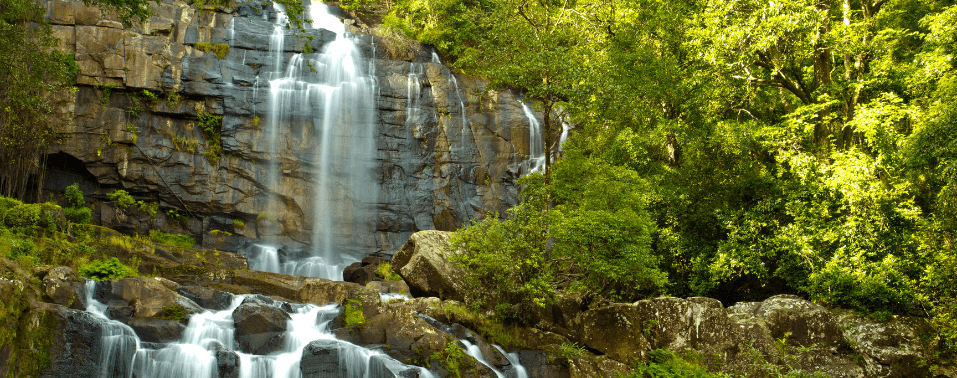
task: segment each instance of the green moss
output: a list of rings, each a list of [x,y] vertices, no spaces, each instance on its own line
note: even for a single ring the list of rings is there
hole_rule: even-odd
[[[240,231],[244,230],[245,226],[245,225],[243,221],[238,219],[234,219],[233,222],[235,230]]]
[[[150,230],[149,235],[151,240],[157,243],[172,246],[188,248],[196,245],[196,241],[187,235],[165,233],[159,230]]]
[[[206,53],[213,53],[219,60],[225,59],[226,55],[230,52],[231,48],[228,44],[223,43],[215,44],[201,42],[196,44],[195,43],[195,48]]]
[[[493,344],[498,344],[507,347],[524,347],[517,339],[513,329],[493,320],[487,318],[461,305],[448,303],[442,306],[442,310],[449,319],[450,323],[460,323],[471,329],[475,330]]]
[[[177,305],[170,306],[165,306],[162,312],[154,316],[159,319],[172,320],[182,321],[186,316],[184,309],[181,306]]]
[[[22,377],[37,376],[50,365],[50,350],[53,345],[53,337],[56,326],[55,314],[49,311],[40,310],[28,311],[28,304],[22,282],[11,283],[0,283],[0,348],[11,347],[10,359],[6,363],[7,369],[5,377]]]
[[[377,268],[375,273],[379,277],[387,281],[401,281],[402,277],[397,274],[397,273],[393,271],[390,263],[381,263]]]
[[[344,326],[349,327],[355,325],[362,325],[365,321],[361,301],[354,299],[349,299],[344,306]]]

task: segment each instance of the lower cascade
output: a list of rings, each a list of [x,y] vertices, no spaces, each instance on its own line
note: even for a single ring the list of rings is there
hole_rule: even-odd
[[[339,304],[319,306],[278,301],[261,295],[233,295],[228,306],[221,310],[206,309],[190,316],[188,324],[178,340],[161,343],[142,342],[131,327],[109,317],[111,310],[96,297],[98,281],[87,280],[85,285],[87,312],[100,321],[101,345],[99,376],[103,378],[119,377],[154,378],[209,378],[226,377],[249,378],[276,378],[323,377],[368,378],[405,377],[432,378],[438,376],[426,368],[404,364],[379,349],[363,347],[338,338],[329,325],[343,311]],[[478,347],[465,339],[459,339],[457,345],[500,378],[507,376],[484,360]],[[508,355],[501,347],[495,346],[510,362],[508,377],[522,378],[527,377],[515,354]],[[263,319],[271,316],[286,319],[282,332],[263,332]],[[237,332],[237,318],[257,323],[257,334],[243,336]]]

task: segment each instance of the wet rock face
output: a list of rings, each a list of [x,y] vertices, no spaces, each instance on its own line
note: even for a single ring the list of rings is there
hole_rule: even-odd
[[[264,355],[279,350],[283,344],[290,317],[288,313],[279,308],[272,305],[261,299],[254,297],[249,297],[238,307],[234,310],[232,315],[235,323],[235,340],[240,350],[247,353]]]
[[[83,177],[88,197],[102,200],[94,217],[100,222],[140,233],[152,228],[203,236],[202,244],[233,251],[243,247],[250,238],[268,239],[297,248],[310,248],[318,169],[309,139],[314,132],[311,119],[294,119],[280,128],[278,155],[271,155],[266,143],[269,97],[269,37],[273,29],[268,16],[275,13],[267,2],[214,11],[200,10],[181,0],[168,0],[149,6],[154,15],[148,22],[125,29],[107,14],[78,0],[49,0],[47,16],[61,41],[60,50],[74,55],[79,66],[77,95],[62,106],[62,111],[76,116],[65,126],[74,137],[53,152],[76,164],[56,165],[47,174],[49,182],[68,184]],[[364,253],[396,251],[414,231],[432,229],[451,230],[490,211],[502,211],[517,202],[516,180],[529,153],[529,123],[513,93],[486,89],[482,82],[453,74],[445,65],[430,62],[431,51],[418,46],[403,53],[384,53],[384,41],[359,33],[358,48],[371,63],[364,66],[376,82],[374,165],[368,174],[379,189],[378,199],[367,205],[371,221],[366,231],[339,227],[334,232],[355,234],[343,248]],[[136,210],[118,211],[105,203],[103,194],[122,187],[139,199],[160,204],[160,216]],[[202,113],[221,116],[223,159],[213,162],[204,155],[211,148],[197,120]],[[317,51],[337,37],[327,30],[309,30],[310,46]],[[306,39],[285,35],[284,61],[301,52]],[[161,215],[171,208],[190,219],[179,223]],[[225,55],[218,56],[203,44],[230,46]],[[229,232],[232,236],[209,236],[203,232],[214,229]],[[270,170],[281,172],[277,184],[267,183]],[[234,226],[233,220],[242,220],[243,227]],[[158,97],[151,100],[144,89]]]

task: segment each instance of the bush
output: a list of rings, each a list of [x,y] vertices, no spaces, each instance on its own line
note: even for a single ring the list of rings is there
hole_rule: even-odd
[[[149,235],[151,240],[157,243],[173,246],[188,248],[196,245],[195,240],[187,235],[175,234],[171,234],[158,230],[150,230]]]
[[[100,281],[121,279],[135,275],[132,269],[121,262],[115,257],[103,260],[94,260],[87,264],[82,265],[79,269],[79,273],[83,276],[91,279]]]
[[[68,220],[73,223],[81,224],[85,224],[89,223],[92,219],[92,210],[89,208],[80,206],[82,207],[69,207],[64,209],[65,214]]]
[[[58,218],[62,215],[62,210],[59,206],[45,203],[41,204],[24,204],[18,205],[8,210],[4,216],[4,221],[7,226],[13,228],[20,228],[37,227],[50,230],[55,230],[59,229],[59,222]]]
[[[65,196],[70,203],[74,207],[82,207],[85,203],[84,194],[79,188],[77,183],[74,183],[66,188],[65,192]]]
[[[364,313],[363,315],[362,305],[360,301],[354,299],[350,299],[344,306],[344,326],[347,327],[355,325],[360,325],[365,322]]]
[[[113,204],[119,209],[125,209],[131,206],[136,202],[133,198],[127,191],[123,190],[115,190],[114,192],[107,194],[108,197]]]

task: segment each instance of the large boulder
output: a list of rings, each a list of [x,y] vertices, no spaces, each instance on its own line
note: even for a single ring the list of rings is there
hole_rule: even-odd
[[[61,266],[52,268],[43,276],[43,287],[44,295],[50,302],[74,309],[80,310],[85,309],[87,304],[83,303],[85,299],[85,285],[82,277],[70,268]]]
[[[925,358],[925,351],[917,332],[911,327],[895,319],[890,321],[882,322],[864,318],[850,314],[842,314],[838,319],[850,346],[864,355],[864,369],[867,376],[894,377],[922,377],[929,376],[927,369],[920,366],[921,361]]]
[[[448,261],[451,232],[429,230],[415,233],[409,239],[393,257],[392,264],[393,268],[408,284],[413,296],[432,296],[460,301],[464,300],[465,292],[462,283],[464,279],[464,270]]]
[[[170,318],[174,316],[180,320],[185,321],[188,315],[205,311],[189,299],[175,293],[168,285],[176,285],[170,281],[161,278],[135,277],[113,281],[101,282],[97,284],[95,297],[109,306],[109,313],[115,314],[118,320],[124,321],[128,318]]]
[[[258,297],[247,297],[242,304],[233,311],[232,315],[235,326],[235,340],[240,350],[246,353],[263,355],[271,353],[280,349],[284,342],[288,324],[291,319],[288,313]]]

